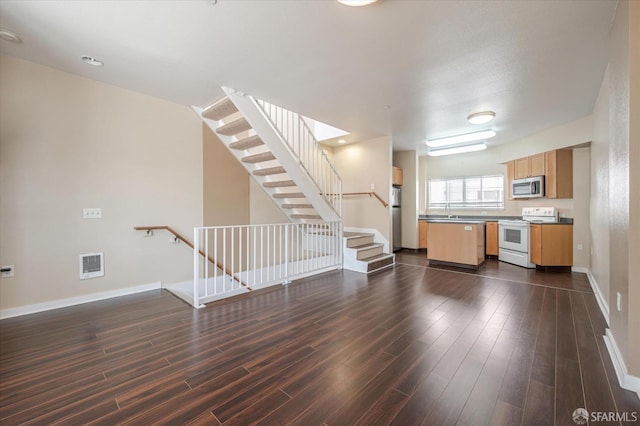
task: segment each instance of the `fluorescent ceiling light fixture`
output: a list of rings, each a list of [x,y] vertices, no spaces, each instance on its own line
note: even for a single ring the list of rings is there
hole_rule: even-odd
[[[482,111],[484,112],[480,112],[474,113],[468,116],[468,121],[473,124],[483,124],[487,123],[491,121],[495,118],[495,112],[491,111]]]
[[[376,2],[378,0],[338,0],[338,2],[348,6],[365,6]]]
[[[483,142],[481,143],[455,147],[436,150],[430,150],[428,153],[429,156],[440,156],[471,152],[479,151],[483,150],[487,148],[486,144]]]
[[[490,129],[481,131],[458,135],[437,139],[433,139],[426,142],[427,146],[435,148],[445,146],[468,142],[471,142],[491,138],[495,136],[496,132]]]

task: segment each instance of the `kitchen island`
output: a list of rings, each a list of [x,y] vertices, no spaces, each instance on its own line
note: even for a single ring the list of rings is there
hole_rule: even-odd
[[[427,235],[427,258],[430,264],[447,264],[478,269],[477,268],[485,262],[485,221],[458,219],[429,219]]]

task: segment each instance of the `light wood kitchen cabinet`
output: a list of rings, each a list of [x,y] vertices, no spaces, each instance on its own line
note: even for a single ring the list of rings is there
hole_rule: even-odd
[[[488,256],[499,256],[499,247],[498,249],[499,242],[498,240],[499,236],[498,231],[498,222],[489,221],[491,222],[486,222],[486,226],[485,235],[486,239],[485,250],[485,254]]]
[[[432,222],[428,222],[428,230],[427,237],[428,241],[427,260],[437,262],[452,263],[477,267],[485,261],[485,227],[484,223],[456,222],[442,223]]]
[[[514,180],[515,176],[515,161],[509,161],[507,164],[507,190],[506,188],[507,199],[512,200],[513,200],[512,187],[512,181]]]
[[[530,224],[530,262],[540,266],[572,266],[573,262],[573,226],[570,224],[555,224],[551,225],[539,224]]]
[[[426,249],[427,247],[427,236],[428,222],[425,220],[419,220],[419,224],[418,231],[419,229],[418,248],[421,249]]]
[[[393,166],[392,169],[392,184],[396,186],[402,186],[403,184],[403,169],[399,167]]]
[[[573,151],[569,149],[561,149],[544,153],[546,166],[545,175],[545,196],[548,198],[573,198]]]
[[[569,149],[561,149],[538,154],[533,156],[513,160],[507,163],[507,199],[512,200],[512,183],[514,179],[524,178],[534,176],[545,176],[545,198],[573,198],[573,151]]]
[[[517,179],[525,178],[535,176],[541,176],[545,174],[545,156],[544,152],[539,154],[514,160],[514,177]]]

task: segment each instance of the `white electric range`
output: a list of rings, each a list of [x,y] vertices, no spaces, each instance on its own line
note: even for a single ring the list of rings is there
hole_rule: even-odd
[[[531,222],[544,223],[554,223],[558,221],[558,210],[554,207],[526,207],[522,209],[522,220],[502,220],[498,222],[499,230],[499,260],[528,268],[535,268],[535,264],[530,262],[530,257],[529,230]]]

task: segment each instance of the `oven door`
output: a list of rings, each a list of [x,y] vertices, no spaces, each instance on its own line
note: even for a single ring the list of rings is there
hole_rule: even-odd
[[[525,221],[499,221],[499,248],[506,249],[525,253],[529,253],[529,223]]]

